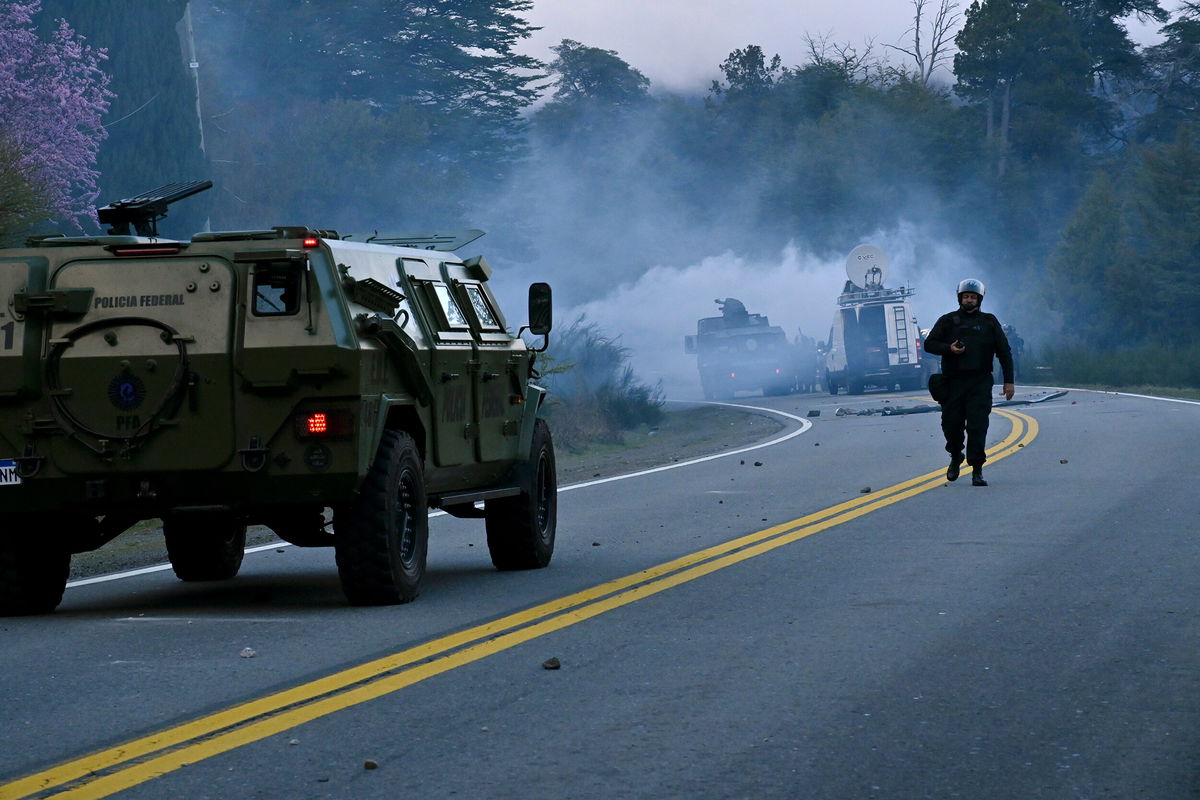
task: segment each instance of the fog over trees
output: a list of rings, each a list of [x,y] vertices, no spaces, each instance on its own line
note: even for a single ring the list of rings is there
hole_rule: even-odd
[[[1193,274],[1200,252],[1200,3],[1153,0],[977,0],[964,7],[949,0],[914,0],[911,40],[894,48],[853,47],[795,31],[808,50],[802,63],[788,63],[754,43],[711,57],[716,81],[695,96],[660,91],[617,52],[563,39],[546,64],[519,53],[533,0],[367,0],[349,5],[301,0],[138,0],[11,2],[0,2],[0,43],[24,50],[25,78],[0,64],[0,190],[70,184],[77,204],[99,189],[102,203],[171,181],[212,178],[217,188],[190,211],[183,202],[162,224],[164,234],[185,237],[205,225],[218,229],[300,224],[343,231],[482,227],[489,260],[516,272],[554,280],[560,305],[583,305],[663,264],[686,266],[721,253],[769,261],[790,247],[833,261],[866,238],[888,231],[916,230],[915,273],[923,269],[925,251],[952,242],[965,270],[985,279],[1033,349],[1065,379],[1200,386],[1200,322],[1187,314],[1199,290]],[[10,112],[17,81],[39,79],[33,56],[64,40],[57,20],[65,19],[95,71],[57,106],[76,114],[37,140]],[[0,225],[30,228],[43,218],[79,218],[58,200],[29,211],[0,193]],[[1138,48],[1124,26],[1135,18],[1162,24],[1162,43]],[[49,147],[76,154],[49,170],[31,155]],[[42,45],[33,45],[18,10],[30,8]]]

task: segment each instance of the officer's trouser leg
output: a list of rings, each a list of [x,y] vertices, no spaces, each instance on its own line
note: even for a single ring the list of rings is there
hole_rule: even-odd
[[[966,460],[968,464],[974,467],[982,466],[986,460],[986,443],[991,407],[992,376],[988,374],[972,382],[965,399]]]
[[[946,442],[945,449],[950,454],[952,462],[960,464],[963,460],[964,438],[966,414],[965,398],[959,381],[948,381],[948,395],[942,405],[941,425]]]

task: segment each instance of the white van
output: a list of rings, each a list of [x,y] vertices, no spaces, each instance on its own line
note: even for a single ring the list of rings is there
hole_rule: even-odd
[[[921,337],[916,317],[908,300],[916,291],[908,287],[885,289],[882,282],[887,273],[887,261],[882,252],[870,245],[860,245],[853,250],[847,261],[848,280],[837,302],[838,306],[824,350],[827,388],[834,396],[844,387],[849,394],[860,394],[869,386],[886,389],[898,387],[903,390],[918,389],[924,384]]]

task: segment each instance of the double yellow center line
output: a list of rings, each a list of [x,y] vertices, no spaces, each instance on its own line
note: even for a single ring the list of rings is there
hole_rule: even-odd
[[[940,469],[887,488],[552,601],[322,678],[148,735],[1,785],[0,800],[49,797],[76,800],[103,798],[186,766],[296,727],[313,720],[408,687],[416,683],[744,561],[942,485],[945,471]],[[1033,418],[1015,411],[995,410],[1013,423],[1009,435],[987,451],[992,462],[1012,454],[1036,437],[1039,426]]]

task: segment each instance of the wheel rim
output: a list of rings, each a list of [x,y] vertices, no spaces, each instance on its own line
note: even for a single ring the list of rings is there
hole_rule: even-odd
[[[549,526],[551,504],[553,500],[549,476],[549,460],[543,452],[538,461],[536,488],[536,522],[539,533],[545,535]]]
[[[399,544],[399,558],[406,566],[412,563],[416,554],[417,544],[416,528],[413,511],[414,507],[415,485],[414,477],[409,469],[405,469],[401,474],[398,484],[396,522]]]

